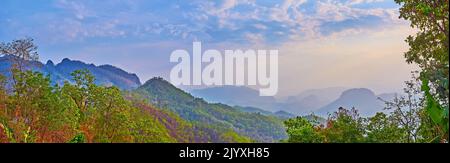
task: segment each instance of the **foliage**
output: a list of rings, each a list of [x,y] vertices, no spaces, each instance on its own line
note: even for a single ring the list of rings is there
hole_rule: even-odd
[[[319,143],[324,141],[324,139],[323,135],[322,135],[315,130],[319,129],[310,122],[310,121],[305,118],[301,117],[295,117],[297,118],[290,119],[284,122],[285,125],[287,129],[286,129],[288,136],[289,134],[289,140],[288,138],[287,142],[294,143]]]
[[[409,51],[405,53],[405,58],[408,63],[416,63],[421,69],[420,78],[422,81],[422,91],[424,92],[426,112],[431,118],[433,122],[440,130],[440,134],[438,138],[442,141],[448,141],[448,130],[449,90],[449,9],[449,0],[432,0],[428,1],[414,0],[396,0],[397,3],[403,5],[400,9],[400,17],[411,22],[411,27],[418,29],[418,33],[414,36],[410,36],[406,39],[410,47]]]
[[[391,116],[389,116],[383,113],[379,112],[375,116],[367,118],[367,124],[366,128],[367,132],[366,142],[375,143],[380,143],[378,142],[387,143],[393,143],[408,142],[404,139],[408,137],[404,131],[404,129],[399,126],[398,125],[398,121],[397,121]]]
[[[286,138],[286,134],[281,119],[273,116],[268,116],[257,113],[249,113],[243,112],[236,108],[222,104],[211,104],[200,98],[196,98],[180,89],[172,85],[168,82],[161,78],[153,78],[137,89],[134,93],[149,101],[151,103],[161,108],[173,111],[181,117],[198,126],[198,125],[215,136],[211,137],[216,142],[224,141],[221,139],[230,129],[242,136],[249,137],[260,142],[274,142]],[[238,140],[246,140],[246,138],[239,138]],[[203,124],[208,124],[208,126],[202,125]]]
[[[37,61],[39,57],[37,50],[37,46],[34,43],[32,38],[27,38],[23,39],[13,40],[12,42],[6,43],[0,43],[0,56],[4,55],[9,57],[9,58],[13,60],[13,68],[22,71],[24,71],[31,62],[29,61]]]
[[[343,108],[339,108],[338,111],[333,114],[328,120],[327,127],[322,131],[325,136],[325,142],[336,143],[353,143],[364,142],[364,128],[363,119],[359,115],[356,109],[353,108],[349,110]]]

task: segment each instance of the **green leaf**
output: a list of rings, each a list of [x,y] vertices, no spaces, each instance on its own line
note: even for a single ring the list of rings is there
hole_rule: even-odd
[[[73,139],[68,142],[70,143],[85,143],[85,139],[84,134],[80,133],[81,134],[77,134]]]
[[[442,121],[445,113],[443,112],[444,110],[440,108],[439,104],[435,103],[434,99],[430,106],[429,104],[427,107],[427,112],[428,112],[430,116],[433,121],[434,122],[438,124],[440,124]]]
[[[447,117],[448,119],[449,115],[449,108],[447,105],[444,109],[444,117]]]
[[[428,84],[429,84],[429,81],[427,79],[423,78],[422,77],[422,81],[421,79],[422,83],[421,90],[427,93],[428,91],[429,93],[430,88]]]

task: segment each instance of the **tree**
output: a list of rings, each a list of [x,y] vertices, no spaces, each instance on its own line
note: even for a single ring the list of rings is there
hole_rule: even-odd
[[[286,125],[286,131],[289,137],[288,142],[293,143],[320,143],[324,141],[324,137],[317,132],[318,128],[317,128],[309,121],[305,118],[301,117],[295,117],[297,118],[289,119],[283,123]]]
[[[29,69],[29,68],[34,62],[38,60],[39,56],[37,49],[38,48],[34,43],[32,38],[26,38],[24,39],[20,39],[7,43],[0,43],[0,56],[6,56],[2,58],[7,61],[12,63],[10,68],[11,80],[7,81],[11,83],[13,89],[17,89],[18,78],[25,78],[19,75],[25,75],[21,72],[24,72]]]
[[[8,56],[7,60],[8,59],[10,59],[13,63],[13,67],[14,69],[18,69],[20,71],[24,71],[31,62],[29,61],[37,61],[39,57],[37,50],[38,47],[35,45],[32,38],[26,38],[24,39],[13,40],[11,43],[0,43],[0,56]]]
[[[449,93],[449,20],[449,0],[394,0],[403,6],[400,9],[400,18],[411,21],[411,27],[418,29],[418,33],[414,36],[409,36],[406,40],[410,47],[409,51],[405,53],[405,58],[408,63],[417,63],[421,69],[420,78],[422,81],[422,91],[424,92],[426,112],[432,120],[434,124],[438,126],[441,133],[439,138],[443,141],[448,141],[449,107],[448,103]]]
[[[4,75],[0,74],[0,104],[2,104],[3,100],[5,100],[7,95],[6,92],[6,77]],[[1,109],[1,105],[0,107]]]
[[[405,96],[395,96],[392,101],[386,101],[380,98],[380,100],[384,101],[386,105],[385,110],[391,111],[390,116],[392,122],[398,123],[398,127],[405,133],[405,141],[408,143],[417,142],[421,137],[419,134],[419,130],[421,123],[421,119],[426,117],[421,117],[421,113],[424,107],[424,100],[421,95],[420,80],[414,75],[418,72],[412,72],[412,80],[405,82],[406,86],[403,90],[404,90]]]
[[[50,85],[50,79],[38,72],[26,71],[25,72],[17,71],[14,75],[16,78],[15,90],[10,95],[6,94],[8,100],[2,102],[2,108],[0,115],[0,123],[5,132],[7,131],[8,142],[64,142],[72,132],[69,120],[71,115],[68,103],[60,95],[60,91],[58,87],[54,87]]]
[[[391,116],[389,116],[383,113],[379,112],[374,116],[367,119],[367,125],[366,129],[367,135],[366,142],[375,143],[396,143],[409,142],[404,139],[407,137],[403,129],[399,126],[398,121]]]
[[[327,126],[323,132],[326,138],[325,142],[336,143],[353,143],[364,142],[365,129],[364,123],[364,119],[360,117],[358,111],[354,108],[348,110],[342,107],[330,117],[329,117]]]

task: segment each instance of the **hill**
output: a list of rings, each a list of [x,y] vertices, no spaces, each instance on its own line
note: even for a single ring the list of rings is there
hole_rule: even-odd
[[[218,131],[231,129],[236,132],[242,135],[247,136],[257,141],[264,142],[272,142],[287,138],[286,137],[285,130],[281,119],[273,116],[268,116],[258,113],[252,113],[240,111],[240,110],[224,104],[216,103],[209,103],[202,99],[193,96],[174,86],[162,78],[153,78],[137,89],[135,93],[143,97],[156,106],[171,110],[176,113],[181,117],[197,125],[206,124],[213,127],[214,130]]]
[[[307,114],[314,112],[337,99],[340,95],[342,92],[346,90],[346,88],[342,87],[329,87],[331,88],[315,89],[311,89],[303,91],[300,93],[296,95],[285,98],[283,102],[285,110],[298,115]]]
[[[324,116],[335,111],[340,107],[347,108],[349,109],[353,107],[357,109],[362,116],[373,116],[377,112],[382,112],[385,106],[384,102],[378,99],[379,96],[375,95],[375,93],[369,89],[365,88],[356,88],[354,89],[350,89],[343,92],[340,97],[329,104],[319,109],[316,113],[320,115]],[[392,95],[386,94],[381,95],[386,98],[392,97]],[[384,100],[390,100],[389,98]]]

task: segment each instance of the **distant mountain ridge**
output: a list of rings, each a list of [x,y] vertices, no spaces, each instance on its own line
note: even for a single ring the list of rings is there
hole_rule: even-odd
[[[256,90],[247,87],[223,86],[222,87],[218,87],[199,89],[191,91],[193,95],[206,99],[208,101],[219,102],[231,105],[236,105],[240,106],[241,110],[248,112],[258,112],[267,115],[280,111],[287,113],[286,116],[291,117],[291,115],[307,115],[313,113],[318,114],[327,118],[328,113],[333,113],[340,107],[350,108],[354,107],[359,110],[362,115],[372,115],[377,112],[383,112],[385,105],[381,99],[389,101],[395,97],[396,93],[385,93],[377,95],[371,90],[366,88],[356,88],[334,87],[319,89],[314,89],[306,90],[296,95],[288,97],[279,101],[272,97],[261,97]]]
[[[279,118],[286,119],[296,117],[296,116],[292,114],[285,111],[282,111],[272,112],[257,108],[253,107],[249,107],[233,106],[236,108],[240,110],[241,111],[251,113],[258,113],[269,116],[274,116]]]
[[[308,114],[316,111],[322,107],[337,99],[341,94],[341,93],[350,88],[342,87],[328,87],[330,88],[312,89],[306,90],[296,95],[290,96],[284,99],[283,104],[284,102],[284,108],[288,111],[297,114],[301,115],[302,114]]]
[[[136,74],[129,73],[121,69],[111,65],[103,65],[97,66],[93,64],[89,64],[76,60],[72,60],[65,58],[59,63],[55,65],[51,60],[47,61],[46,64],[39,62],[33,62],[31,68],[36,71],[41,72],[46,75],[50,75],[51,81],[55,84],[62,84],[66,81],[71,81],[71,73],[76,70],[85,69],[89,70],[96,78],[95,83],[101,85],[112,86],[116,86],[124,90],[131,90],[136,88],[140,86],[141,84],[140,80]],[[0,72],[8,72],[8,69],[12,66],[11,59],[7,58],[10,56],[4,56],[0,58]]]
[[[268,111],[273,112],[280,111],[277,107],[277,102],[274,97],[266,96],[260,96],[258,91],[251,88],[246,87],[242,86],[221,86],[219,87],[213,87],[201,89],[195,89],[190,91],[191,94],[195,96],[200,97],[204,99],[209,102],[218,102],[233,106],[236,105],[246,107],[256,107]]]

